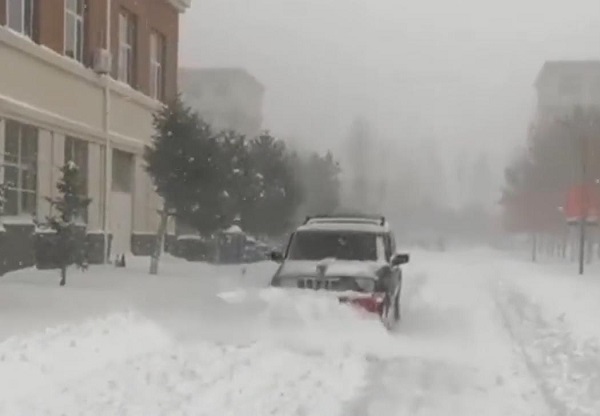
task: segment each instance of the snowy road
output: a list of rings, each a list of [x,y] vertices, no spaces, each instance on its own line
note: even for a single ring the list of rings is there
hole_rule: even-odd
[[[0,282],[0,299],[4,306],[0,350],[0,415],[282,415],[491,416],[600,415],[600,350],[583,327],[577,335],[567,331],[573,326],[564,312],[558,321],[543,315],[553,301],[552,292],[540,303],[532,294],[539,284],[533,268],[485,250],[459,253],[417,253],[405,274],[403,322],[396,332],[388,334],[376,320],[369,319],[323,295],[264,290],[274,266],[269,264],[250,265],[243,274],[240,267],[218,267],[173,261],[165,263],[162,277],[146,276],[144,263],[134,264],[126,271],[96,269],[74,277],[67,288],[55,287],[55,276],[47,272],[25,271],[4,277]]]

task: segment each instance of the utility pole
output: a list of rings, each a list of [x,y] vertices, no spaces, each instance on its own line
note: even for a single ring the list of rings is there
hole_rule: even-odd
[[[111,95],[110,72],[104,75],[104,106],[103,129],[106,144],[104,158],[104,187],[103,228],[103,237],[104,245],[103,260],[104,264],[110,263],[110,214],[112,179],[112,148],[110,132],[110,103]],[[112,18],[111,6],[112,0],[106,0],[105,40],[106,44],[105,46],[107,51],[111,52],[111,16]]]
[[[580,134],[581,165],[581,199],[580,203],[581,205],[580,230],[579,253],[579,275],[584,275],[585,253],[586,231],[586,223],[589,210],[588,207],[588,203],[586,182],[587,172],[587,143],[585,134]]]

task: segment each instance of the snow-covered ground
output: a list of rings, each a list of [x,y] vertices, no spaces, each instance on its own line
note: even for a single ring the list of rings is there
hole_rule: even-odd
[[[402,325],[390,334],[378,321],[340,304],[326,294],[273,290],[266,287],[275,267],[270,262],[247,266],[213,266],[165,258],[159,276],[147,275],[147,259],[131,259],[127,269],[92,268],[86,273],[73,272],[66,287],[60,289],[56,272],[25,270],[0,277],[0,415],[261,415],[336,415],[463,416],[600,415],[600,326],[593,321],[600,309],[600,283],[593,277],[580,278],[561,266],[532,265],[486,249],[440,253],[415,252],[405,272]]]

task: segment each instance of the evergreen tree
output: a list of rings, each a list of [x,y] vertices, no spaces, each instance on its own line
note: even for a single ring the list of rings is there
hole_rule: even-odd
[[[223,186],[226,190],[228,197],[225,201],[224,211],[228,218],[241,218],[242,213],[250,211],[255,204],[257,204],[265,190],[265,184],[263,175],[257,169],[257,165],[251,156],[250,151],[252,141],[246,140],[245,136],[231,131],[223,133],[221,141],[221,165],[226,167],[222,173]]]
[[[184,104],[179,96],[174,101],[163,107],[154,114],[153,121],[154,133],[151,146],[147,147],[145,152],[146,170],[153,180],[155,190],[162,199],[162,207],[159,211],[160,220],[151,260],[150,274],[158,274],[158,264],[162,251],[169,217],[177,215],[180,221],[187,221],[186,214],[190,212],[195,203],[191,195],[191,190],[195,183],[190,167],[195,160],[195,156],[199,153],[197,137],[210,128],[201,122],[197,114]]]
[[[279,140],[265,132],[250,142],[248,148],[248,156],[252,169],[250,181],[253,186],[253,191],[246,195],[246,200],[242,207],[241,218],[243,228],[256,235],[278,236],[287,231],[292,225],[297,208],[303,198],[301,185],[295,176],[293,155],[289,153],[283,141]]]
[[[68,161],[61,169],[62,176],[57,185],[59,196],[57,199],[47,198],[52,207],[56,209],[58,214],[48,217],[48,221],[51,227],[56,233],[56,244],[57,260],[61,273],[61,277],[60,286],[66,285],[67,267],[75,263],[82,268],[85,263],[85,252],[82,248],[82,244],[81,239],[77,237],[76,221],[87,207],[92,199],[82,195],[82,185],[78,166],[73,161]]]
[[[147,164],[146,169],[152,178],[158,195],[163,198],[163,208],[151,268],[151,274],[157,273],[158,262],[164,242],[164,236],[168,217],[173,215],[181,222],[195,229],[202,235],[210,236],[218,230],[228,226],[238,211],[235,198],[237,165],[245,163],[245,139],[233,132],[214,133],[210,125],[201,120],[197,113],[183,103],[180,97],[179,97],[154,115],[154,134],[151,146],[146,149],[145,159]]]

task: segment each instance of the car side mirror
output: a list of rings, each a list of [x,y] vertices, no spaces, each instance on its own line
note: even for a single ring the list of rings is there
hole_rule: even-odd
[[[392,259],[392,263],[391,261],[392,266],[398,266],[409,263],[410,259],[410,254],[406,254],[402,253],[404,254],[396,254]]]
[[[283,261],[283,254],[279,251],[272,251],[270,255],[271,260],[277,263],[282,263]]]

